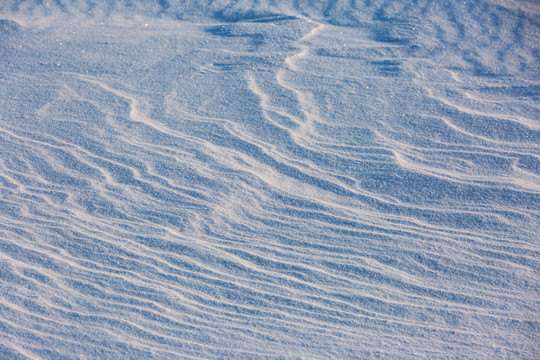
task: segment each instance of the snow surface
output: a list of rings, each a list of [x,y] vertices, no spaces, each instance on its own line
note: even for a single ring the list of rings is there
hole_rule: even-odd
[[[0,5],[0,353],[2,359],[540,359],[540,7],[536,0],[412,1],[380,0],[366,1],[253,0],[151,1],[1,0]]]

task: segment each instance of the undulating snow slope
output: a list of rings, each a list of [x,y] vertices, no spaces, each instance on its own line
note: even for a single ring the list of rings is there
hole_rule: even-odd
[[[452,1],[312,1],[308,0],[148,1],[2,0],[0,10],[0,359],[539,359],[540,350],[540,7],[537,1],[498,0]]]

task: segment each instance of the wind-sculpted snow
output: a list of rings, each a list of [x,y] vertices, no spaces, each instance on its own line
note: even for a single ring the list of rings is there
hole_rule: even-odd
[[[540,148],[540,8],[536,1],[267,1],[12,1],[0,4],[0,359],[23,359],[537,359],[540,355]]]

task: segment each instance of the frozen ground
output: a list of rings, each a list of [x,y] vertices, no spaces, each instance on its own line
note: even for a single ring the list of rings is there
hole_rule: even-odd
[[[540,8],[536,0],[414,1],[311,1],[307,0],[149,1],[1,0],[0,7],[0,359],[539,359],[540,355]]]

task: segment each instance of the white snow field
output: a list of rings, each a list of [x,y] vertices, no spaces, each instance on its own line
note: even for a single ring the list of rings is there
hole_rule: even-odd
[[[540,359],[540,3],[536,0],[331,0],[160,0],[0,0],[0,359]]]

